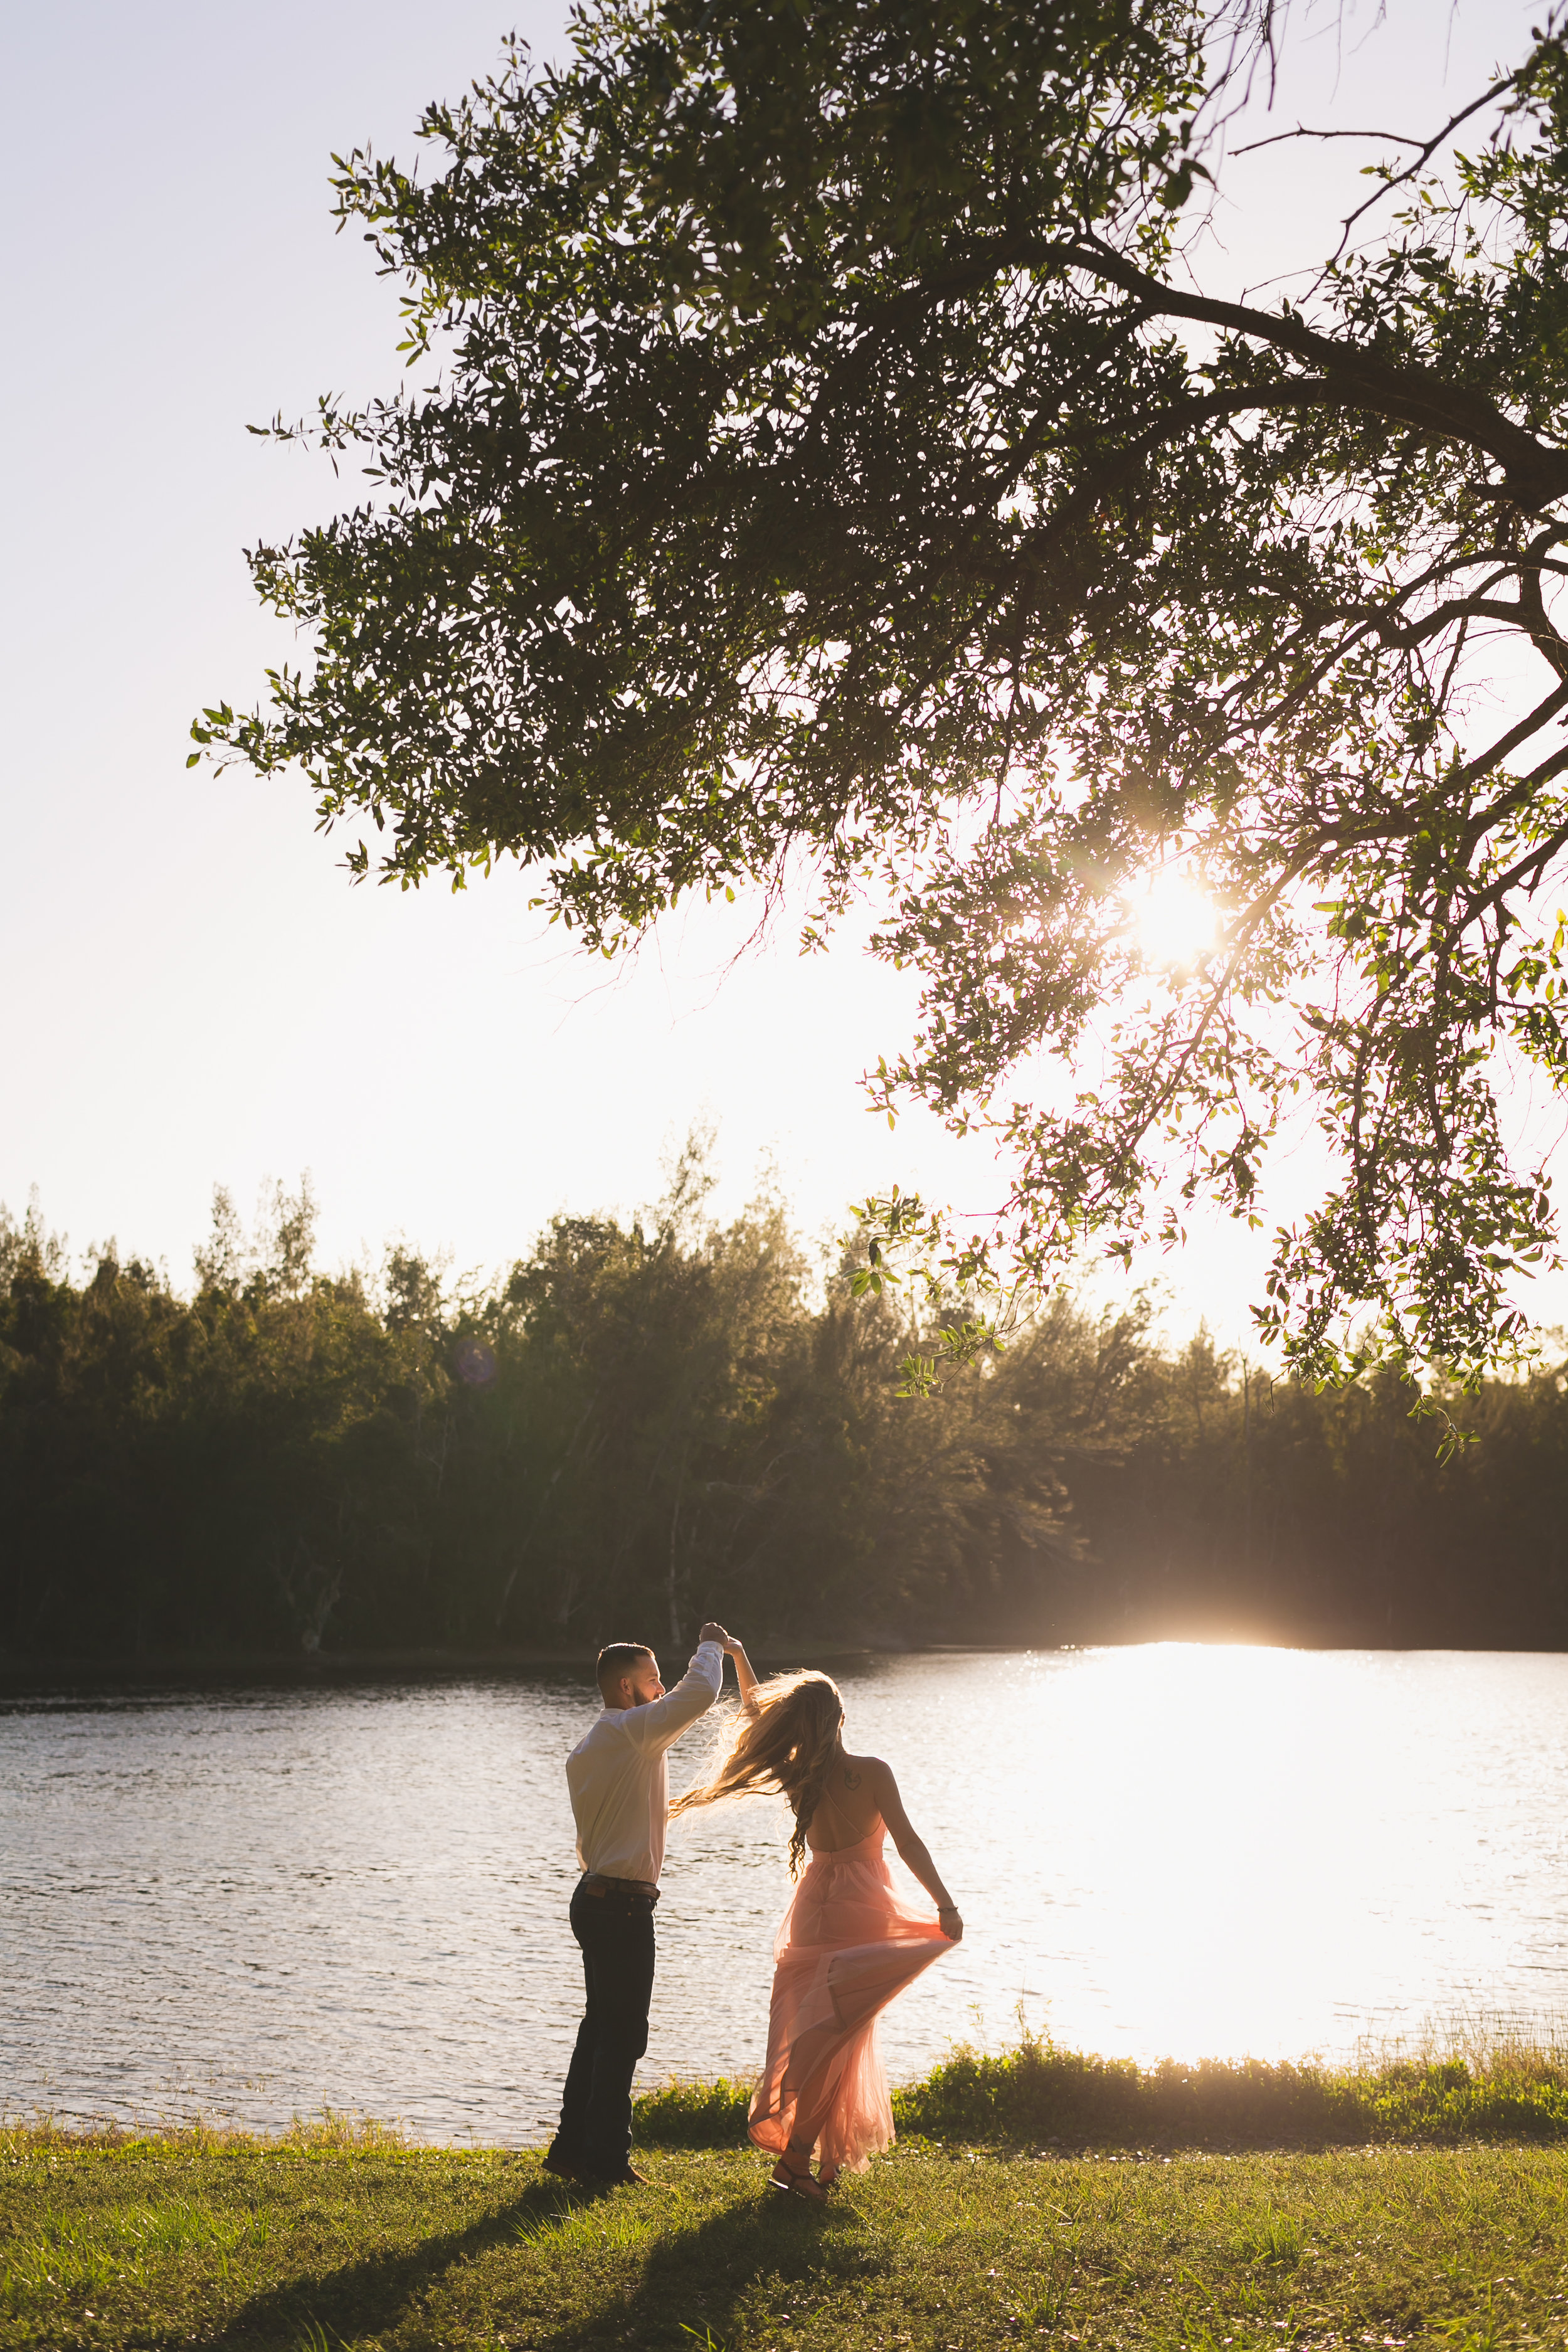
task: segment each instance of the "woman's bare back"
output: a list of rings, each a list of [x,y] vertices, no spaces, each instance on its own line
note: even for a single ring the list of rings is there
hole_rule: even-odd
[[[822,1795],[807,1832],[807,1844],[814,1853],[835,1853],[863,1841],[883,1823],[882,1783],[890,1777],[881,1759],[848,1755],[839,1748],[833,1758],[823,1784]]]

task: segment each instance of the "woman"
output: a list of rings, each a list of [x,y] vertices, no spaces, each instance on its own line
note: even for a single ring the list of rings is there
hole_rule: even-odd
[[[848,1753],[842,1745],[843,1703],[836,1684],[822,1673],[802,1673],[759,1684],[742,1644],[731,1641],[743,1706],[733,1738],[708,1780],[676,1801],[672,1814],[742,1794],[783,1791],[795,1816],[788,1856],[797,1887],[777,1934],[766,2064],[749,2111],[752,2139],[778,2157],[772,2185],[821,2202],[841,2168],[860,2169],[894,2137],[891,2112],[878,2037],[878,2015],[898,1992],[963,1934],[963,1921],[925,1846],[908,1822],[890,1769],[879,1759]],[[939,1907],[935,1918],[895,1890],[882,1850],[889,1832],[902,1860]]]

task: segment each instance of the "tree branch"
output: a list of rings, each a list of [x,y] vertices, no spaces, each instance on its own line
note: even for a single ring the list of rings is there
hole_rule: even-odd
[[[1275,144],[1300,139],[1388,141],[1420,148],[1423,143],[1416,136],[1379,130],[1320,130],[1299,125],[1293,130],[1246,143],[1230,151],[1234,157],[1257,152]]]
[[[1500,80],[1454,115],[1444,127],[1420,148],[1418,153],[1407,166],[1389,178],[1343,220],[1341,242],[1333,258],[1342,252],[1355,222],[1387,194],[1414,177],[1458,127],[1517,84],[1521,76],[1516,72]]]
[[[1486,750],[1456,771],[1446,782],[1450,792],[1466,790],[1489,773],[1568,704],[1567,679]],[[1474,819],[1462,836],[1462,855],[1468,857],[1480,839],[1529,794],[1537,780],[1533,774],[1521,779],[1492,803],[1479,817]]]
[[[1450,383],[1418,363],[1396,366],[1361,347],[1321,331],[1287,314],[1264,312],[1244,304],[1184,293],[1152,277],[1090,234],[1068,247],[1052,247],[1053,259],[1082,269],[1143,299],[1152,310],[1258,339],[1323,369],[1328,378],[1344,381],[1361,395],[1356,402],[1480,449],[1503,467],[1509,496],[1531,512],[1568,493],[1568,450],[1547,445],[1510,421],[1485,396]]]
[[[1547,862],[1568,843],[1568,822],[1563,823],[1484,890],[1468,895],[1461,918],[1448,927],[1450,935],[1456,941],[1488,907],[1499,908],[1506,896],[1533,872],[1537,885]],[[1534,789],[1568,770],[1568,746],[1535,769],[1521,786]]]

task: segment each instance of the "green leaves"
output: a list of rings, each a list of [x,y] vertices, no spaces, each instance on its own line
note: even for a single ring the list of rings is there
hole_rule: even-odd
[[[368,501],[250,561],[259,593],[312,637],[314,656],[247,716],[218,704],[192,730],[199,752],[307,776],[322,827],[351,826],[350,871],[409,886],[517,856],[586,946],[612,953],[684,895],[816,875],[808,941],[859,893],[880,906],[876,951],[923,977],[919,1034],[870,1089],[889,1118],[912,1094],[958,1128],[991,1129],[1012,1172],[999,1217],[975,1239],[929,1224],[941,1283],[1046,1282],[1086,1244],[1125,1260],[1205,1196],[1255,1222],[1285,1110],[1311,1103],[1335,1171],[1321,1208],[1281,1239],[1259,1326],[1311,1380],[1337,1379],[1377,1355],[1470,1377],[1522,1344],[1517,1268],[1551,1262],[1551,1225],[1503,1139],[1497,1101],[1524,1065],[1563,1070],[1560,974],[1531,910],[1568,852],[1568,646],[1557,614],[1568,566],[1568,76],[1553,34],[1472,110],[1473,155],[1389,166],[1356,233],[1300,304],[1261,309],[1211,296],[1170,257],[1182,215],[1220,162],[1207,128],[1268,26],[1259,10],[994,0],[605,4],[578,17],[563,65],[508,70],[423,121],[434,173],[355,152],[339,164],[337,205],[405,289],[405,352],[441,355],[439,381],[353,411],[323,399],[307,437],[364,464]],[[1203,952],[1163,959],[1137,914],[1150,877],[1175,877],[1216,909]]]

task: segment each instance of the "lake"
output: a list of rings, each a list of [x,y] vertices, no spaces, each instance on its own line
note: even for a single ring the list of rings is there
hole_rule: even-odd
[[[865,1660],[843,1670],[850,1741],[892,1761],[912,1817],[964,1909],[968,1935],[888,2013],[884,2043],[894,2081],[921,2073],[955,2039],[1005,2042],[1021,2012],[1064,2044],[1142,2058],[1337,2051],[1463,2011],[1558,2020],[1568,2007],[1568,1656],[1458,1653],[1315,1652],[1167,1643],[1073,1652],[942,1653]],[[585,1675],[510,1673],[436,1682],[15,1696],[0,1702],[0,2110],[142,2120],[202,2114],[269,2128],[329,2106],[397,2119],[420,2138],[531,2145],[548,2134],[580,2005],[581,1976],[565,1912],[576,1874],[562,1761],[598,1705]],[[674,1827],[664,1884],[652,2042],[638,2080],[752,2071],[763,2053],[773,1929],[788,1893],[780,1810],[770,1802],[713,1810]],[[696,1774],[710,1732],[700,1724],[675,1750],[676,1786]]]

